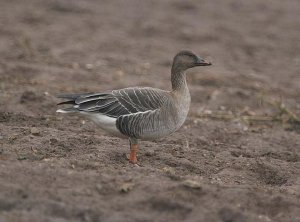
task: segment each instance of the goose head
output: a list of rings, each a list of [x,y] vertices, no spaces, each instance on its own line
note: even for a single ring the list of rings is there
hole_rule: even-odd
[[[173,64],[172,68],[176,70],[184,71],[190,68],[196,67],[197,66],[207,66],[212,65],[211,63],[203,59],[192,52],[187,50],[183,50],[176,54],[173,60]]]

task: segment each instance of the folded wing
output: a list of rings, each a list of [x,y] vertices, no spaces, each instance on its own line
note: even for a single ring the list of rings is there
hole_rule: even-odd
[[[127,88],[119,90],[115,90],[110,92],[98,93],[75,94],[63,95],[57,97],[62,98],[68,100],[59,104],[72,104],[73,106],[61,110],[68,112],[85,112],[100,113],[112,117],[117,118],[117,117],[130,114],[155,110],[161,107],[169,97],[169,93],[166,91],[152,88],[148,87],[142,88]]]

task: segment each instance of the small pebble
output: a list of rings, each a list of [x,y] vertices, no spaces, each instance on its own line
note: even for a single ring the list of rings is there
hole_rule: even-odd
[[[96,187],[96,189],[100,194],[103,190],[103,186],[101,184],[97,184]]]
[[[164,172],[165,172],[166,176],[168,176],[170,179],[178,181],[181,180],[181,176],[176,174],[175,170],[173,168],[169,167],[165,167],[161,170]]]
[[[17,139],[18,135],[19,134],[14,134],[10,136],[9,140],[12,141]]]
[[[162,169],[165,173],[175,175],[175,170],[173,168],[169,167],[165,167]]]
[[[196,181],[190,180],[185,180],[184,182],[183,180],[183,185],[190,188],[197,189],[201,189],[202,188],[200,183]]]
[[[40,134],[40,130],[38,128],[34,127],[32,127],[30,133],[31,131],[31,134],[35,135],[39,135]]]
[[[86,69],[91,70],[95,67],[94,66],[93,64],[86,64]]]
[[[148,150],[150,151],[146,151],[145,155],[150,157],[155,155],[155,152],[152,150]]]
[[[58,140],[54,138],[50,138],[50,144],[52,145],[58,143]]]
[[[225,111],[226,109],[226,107],[225,106],[221,106],[218,108],[222,111]]]
[[[204,110],[203,113],[207,115],[211,115],[212,113],[212,111],[210,110]]]
[[[120,190],[120,192],[126,193],[130,191],[130,189],[131,191],[134,185],[133,183],[125,183],[123,184],[122,184],[119,190]]]

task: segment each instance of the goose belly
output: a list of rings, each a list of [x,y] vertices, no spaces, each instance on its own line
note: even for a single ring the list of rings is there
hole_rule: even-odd
[[[106,116],[106,115],[101,114],[97,113],[95,114],[85,113],[81,113],[86,116],[94,122],[98,126],[103,130],[109,133],[119,137],[124,137],[124,135],[117,129],[116,124],[116,118]]]

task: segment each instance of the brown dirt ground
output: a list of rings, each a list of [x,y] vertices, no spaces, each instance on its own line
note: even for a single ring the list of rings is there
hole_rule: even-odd
[[[268,101],[281,101],[293,113],[299,115],[300,105],[300,43],[300,4],[298,0],[282,1],[274,0],[170,1],[142,1],[136,0],[124,1],[11,0],[0,2],[0,222],[41,221],[213,221],[300,221],[300,147],[299,124],[282,108],[283,115],[279,115],[280,106],[269,105]],[[169,89],[170,66],[173,55],[181,49],[190,49],[213,62],[214,66],[190,70],[188,77],[192,98],[191,111],[184,126],[175,134],[159,141],[142,142],[139,157],[141,167],[134,167],[127,163],[128,141],[110,136],[99,130],[90,122],[76,116],[62,116],[55,113],[58,93],[99,91],[137,85]],[[276,115],[275,121],[264,120]]]

